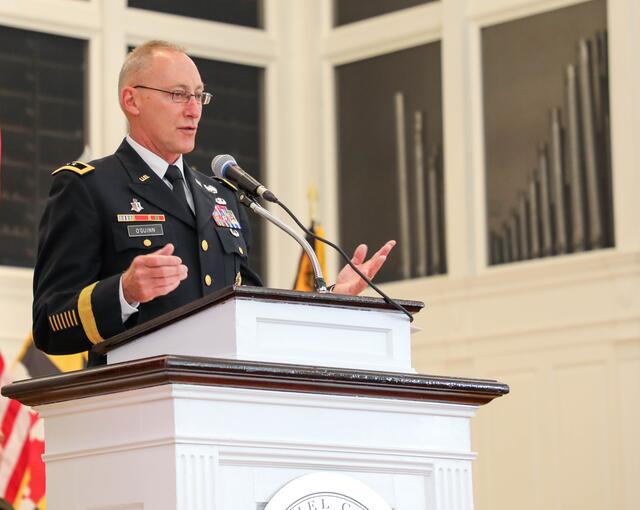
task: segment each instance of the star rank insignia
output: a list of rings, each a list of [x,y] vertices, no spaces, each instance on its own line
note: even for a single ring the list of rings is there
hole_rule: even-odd
[[[130,205],[131,205],[131,210],[135,212],[139,212],[143,210],[143,207],[139,201],[135,198],[133,198],[133,199]]]

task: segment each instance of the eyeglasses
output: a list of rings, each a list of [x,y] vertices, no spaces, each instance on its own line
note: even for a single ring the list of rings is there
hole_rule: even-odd
[[[141,85],[137,85],[132,88],[139,88],[163,92],[171,95],[172,101],[176,103],[188,103],[193,96],[199,105],[206,105],[210,103],[213,97],[212,93],[204,92],[199,92],[191,93],[181,90],[170,91]]]

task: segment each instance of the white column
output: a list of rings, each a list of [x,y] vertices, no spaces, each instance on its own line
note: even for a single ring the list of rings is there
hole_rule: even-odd
[[[125,17],[127,0],[101,0],[100,5],[102,20],[102,28],[100,37],[93,39],[90,46],[90,127],[93,156],[97,157],[114,152],[121,142],[126,132],[126,120],[119,106],[117,85],[119,72],[127,51],[127,43],[125,35]],[[93,134],[95,130],[103,132],[100,140],[95,140]],[[101,127],[96,125],[96,117],[98,123],[102,122]],[[96,113],[100,110],[101,114]]]
[[[640,99],[637,94],[640,89],[640,35],[638,28],[640,21],[640,4],[635,0],[607,1],[608,16],[610,96],[613,190],[615,234],[615,244],[619,251],[631,252],[640,249],[640,230],[637,225],[640,214]]]
[[[448,274],[457,278],[473,274],[486,265],[486,223],[485,190],[483,170],[482,117],[481,72],[479,66],[479,33],[466,21],[467,0],[449,0],[443,3],[443,38],[442,43],[443,109],[445,166],[444,179],[447,259]]]
[[[265,16],[269,31],[278,43],[277,61],[268,67],[266,73],[266,119],[265,140],[268,172],[265,180],[283,202],[305,223],[309,222],[307,191],[310,185],[315,182],[319,171],[320,148],[317,142],[320,110],[319,101],[320,96],[317,49],[319,42],[317,15],[319,8],[315,2],[301,2],[297,0],[273,0],[265,2]],[[295,270],[301,250],[289,236],[270,225],[266,227],[268,252],[268,286],[290,288],[295,276]],[[279,217],[285,214],[279,209],[272,209]]]

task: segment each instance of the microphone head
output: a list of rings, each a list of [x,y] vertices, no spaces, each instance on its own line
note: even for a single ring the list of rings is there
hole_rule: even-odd
[[[225,154],[221,154],[223,155],[218,155],[212,160],[211,164],[211,168],[214,176],[221,178],[226,178],[226,171],[229,166],[238,166],[236,161],[231,155]]]

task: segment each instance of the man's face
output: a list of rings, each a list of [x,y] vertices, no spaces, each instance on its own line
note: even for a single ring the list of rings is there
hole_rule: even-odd
[[[202,106],[193,97],[186,103],[176,103],[168,93],[142,88],[131,89],[132,99],[135,105],[134,112],[129,111],[131,134],[136,141],[163,158],[167,163],[172,163],[182,154],[189,153],[194,149],[197,127],[202,111]],[[163,50],[155,52],[151,65],[135,75],[133,84],[169,91],[203,92],[203,84],[199,73],[193,61],[185,54]]]

